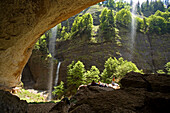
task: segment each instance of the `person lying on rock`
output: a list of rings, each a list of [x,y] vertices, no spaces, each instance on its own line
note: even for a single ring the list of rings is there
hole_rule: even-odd
[[[112,86],[120,86],[116,83],[115,82],[115,76],[113,74],[112,82]]]

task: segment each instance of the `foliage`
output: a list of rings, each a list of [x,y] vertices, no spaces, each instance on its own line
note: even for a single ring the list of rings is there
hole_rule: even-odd
[[[16,94],[21,100],[25,100],[29,103],[30,102],[40,102],[45,101],[45,98],[43,96],[42,97],[40,93],[35,94],[35,93],[29,91],[24,89],[20,89],[22,90]]]
[[[81,35],[83,32],[83,34],[87,34],[90,40],[91,36],[91,35],[93,24],[93,19],[91,14],[87,13],[88,14],[84,14],[84,15],[80,17],[81,16],[77,16],[74,21],[71,29],[71,32],[73,36],[78,33]]]
[[[34,49],[36,49],[42,51],[44,53],[48,53],[48,50],[47,39],[45,35],[46,34],[42,35],[38,41],[36,43],[34,47]]]
[[[100,33],[101,37],[105,39],[106,41],[111,40],[116,36],[116,34],[115,27],[116,27],[114,15],[112,11],[113,10],[107,10],[106,8],[101,12],[100,19],[100,27],[99,25]]]
[[[112,59],[111,56],[105,63],[104,68],[105,66],[105,68],[102,74],[101,73],[102,81],[106,83],[111,83],[112,78],[113,74],[116,70],[116,68],[119,64],[118,65],[118,60],[116,58]]]
[[[161,74],[165,74],[166,73],[162,70],[158,70],[157,73]]]
[[[67,73],[68,77],[67,75],[67,85],[70,87],[74,87],[75,89],[76,90],[80,85],[84,83],[85,77],[83,76],[85,71],[84,64],[80,61],[79,60],[76,64],[74,61],[69,65],[68,64],[68,68],[67,71],[68,69]]]
[[[97,66],[92,66],[91,69],[84,74],[85,80],[86,85],[87,84],[92,82],[94,80],[95,81],[99,81],[100,79],[99,75],[100,73],[99,69],[97,68],[95,67]]]
[[[149,27],[148,25],[149,29],[150,34],[151,33],[155,33],[162,34],[166,33],[166,29],[167,25],[166,21],[163,17],[159,16],[158,16],[153,15],[149,17]]]
[[[163,2],[159,0],[160,1],[155,0],[157,1],[151,1],[149,4],[149,0],[147,0],[147,1],[142,3],[141,7],[141,11],[144,15],[145,16],[150,16],[150,15],[155,13],[157,10],[164,11],[165,11],[165,8]]]
[[[132,16],[130,11],[125,9],[121,9],[120,11],[116,13],[116,21],[122,25],[127,26],[129,26],[130,25]]]
[[[52,92],[53,95],[57,95],[57,98],[60,99],[61,99],[64,93],[64,82],[62,80],[59,85],[55,86],[54,85],[54,90]]]
[[[105,68],[102,74],[101,73],[102,81],[107,83],[111,83],[113,75],[116,77],[122,78],[125,74],[132,71],[142,73],[142,70],[139,70],[134,63],[130,62],[127,62],[129,61],[123,59],[122,57],[118,59],[117,60],[114,56],[114,59],[110,57],[105,63],[104,68],[105,66]]]
[[[170,62],[168,62],[165,66],[165,68],[167,72],[168,75],[170,75]]]
[[[144,29],[144,22],[142,18],[136,17],[135,20],[136,18],[137,27],[137,31],[143,31]]]

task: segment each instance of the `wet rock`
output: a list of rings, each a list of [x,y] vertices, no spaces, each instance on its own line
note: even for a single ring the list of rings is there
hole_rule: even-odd
[[[0,90],[0,113],[27,113],[28,105],[26,101],[20,100],[17,96],[13,95],[10,93],[9,92]]]

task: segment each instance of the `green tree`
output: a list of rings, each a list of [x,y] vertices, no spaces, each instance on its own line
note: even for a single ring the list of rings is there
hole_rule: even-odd
[[[113,74],[116,70],[116,68],[119,64],[118,60],[114,57],[114,59],[110,57],[110,59],[109,57],[107,61],[106,61],[104,66],[105,68],[103,71],[102,75],[101,73],[102,81],[102,82],[109,83],[111,83],[112,78]]]
[[[85,79],[86,84],[90,83],[94,80],[95,81],[99,81],[100,79],[99,75],[100,73],[99,69],[97,68],[95,67],[97,66],[92,66],[91,69],[84,74],[86,81]]]
[[[58,86],[54,86],[54,91],[53,89],[52,93],[54,96],[57,95],[57,98],[60,99],[61,99],[64,94],[64,82],[62,80]]]
[[[138,0],[137,6],[137,10],[138,14],[141,14],[140,2]]]
[[[164,34],[166,31],[167,23],[165,19],[162,17],[153,15],[149,17],[149,32],[151,33]]]
[[[60,39],[61,37],[61,35],[62,27],[60,22],[57,26],[57,36],[56,34],[57,37],[55,38]]]
[[[68,34],[67,29],[64,25],[62,28],[61,35],[61,39],[63,40],[67,40],[69,37],[69,32]]]
[[[67,84],[69,87],[73,87],[74,90],[72,91],[75,92],[78,87],[82,84],[84,83],[85,77],[83,76],[85,71],[84,64],[80,61],[79,61],[76,63],[74,63],[74,60],[69,66],[68,64],[67,76],[68,74],[67,79]]]
[[[113,60],[111,57],[105,62],[104,68],[105,66],[105,68],[102,74],[101,73],[102,81],[102,82],[109,83],[111,83],[113,75],[116,77],[121,78],[126,74],[129,72],[133,71],[136,72],[142,73],[142,70],[139,70],[134,63],[130,62],[127,62],[129,61],[123,59],[122,57],[118,59],[115,58],[115,56]]]
[[[93,26],[93,19],[91,14],[87,13],[88,14],[85,14],[82,16],[81,17],[79,16],[76,17],[73,23],[71,30],[72,35],[74,36],[78,34],[82,35],[83,34],[84,35],[85,33],[88,37],[88,39],[91,39],[91,34]]]
[[[116,13],[116,21],[120,23],[122,25],[126,26],[130,26],[132,16],[130,11],[125,9],[121,9],[120,11]]]
[[[130,72],[132,71],[135,72],[142,73],[142,70],[139,70],[134,63],[130,62],[129,62],[125,60],[120,66],[119,64],[117,68],[116,66],[116,70],[113,74],[118,77],[120,78],[125,77],[123,76]]]
[[[137,26],[137,31],[142,31],[143,33],[144,27],[144,23],[142,18],[136,17],[135,20],[136,18]]]
[[[115,28],[116,27],[114,15],[112,11],[113,10],[108,10],[105,8],[102,12],[100,16],[100,24],[99,29],[100,27],[100,33],[101,37],[108,41],[109,40],[113,39],[116,35]]]

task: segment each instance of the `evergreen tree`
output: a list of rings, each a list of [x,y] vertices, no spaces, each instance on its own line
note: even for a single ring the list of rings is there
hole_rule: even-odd
[[[98,68],[95,67],[97,66],[92,66],[89,72],[88,70],[84,75],[86,79],[85,82],[86,80],[86,84],[91,83],[93,80],[97,82],[98,81],[100,80],[99,73],[100,75],[100,70],[99,72]]]
[[[128,26],[129,26],[131,22],[131,17],[132,19],[131,15],[132,16],[130,11],[125,9],[121,9],[120,11],[116,13],[116,17],[117,23],[118,21],[121,25]]]
[[[165,19],[165,18],[158,16],[153,15],[149,17],[149,21],[150,19],[149,24],[149,32],[151,33],[164,34],[166,31],[167,23]]]
[[[112,11],[113,10],[110,10],[104,9],[101,14],[100,17],[100,24],[99,29],[100,27],[100,33],[101,37],[102,37],[106,40],[110,40],[114,38],[115,36],[115,26],[116,28],[115,22],[114,15]]]
[[[79,35],[86,34],[88,35],[88,39],[92,38],[91,37],[91,34],[93,26],[93,19],[91,14],[87,13],[88,14],[85,14],[81,17],[77,16],[79,17],[76,17],[73,23],[71,30],[72,35],[81,34]]]
[[[76,63],[74,63],[74,60],[68,67],[67,75],[68,73],[67,80],[67,85],[70,87],[74,87],[72,88],[76,90],[72,91],[75,92],[78,87],[82,84],[84,83],[85,77],[83,76],[85,71],[84,64],[80,61],[79,61]]]
[[[118,77],[121,78],[126,74],[129,72],[133,71],[136,72],[142,73],[142,70],[139,70],[134,63],[130,62],[127,62],[129,61],[123,59],[122,57],[118,59],[117,60],[114,56],[114,59],[110,57],[110,59],[109,57],[107,61],[106,61],[104,66],[105,68],[102,74],[101,73],[102,81],[102,82],[109,83],[111,83],[113,75],[118,78]]]
[[[149,8],[149,0],[147,0],[146,5],[147,11]]]
[[[141,14],[140,2],[138,0],[137,6],[137,10],[138,14]]]

